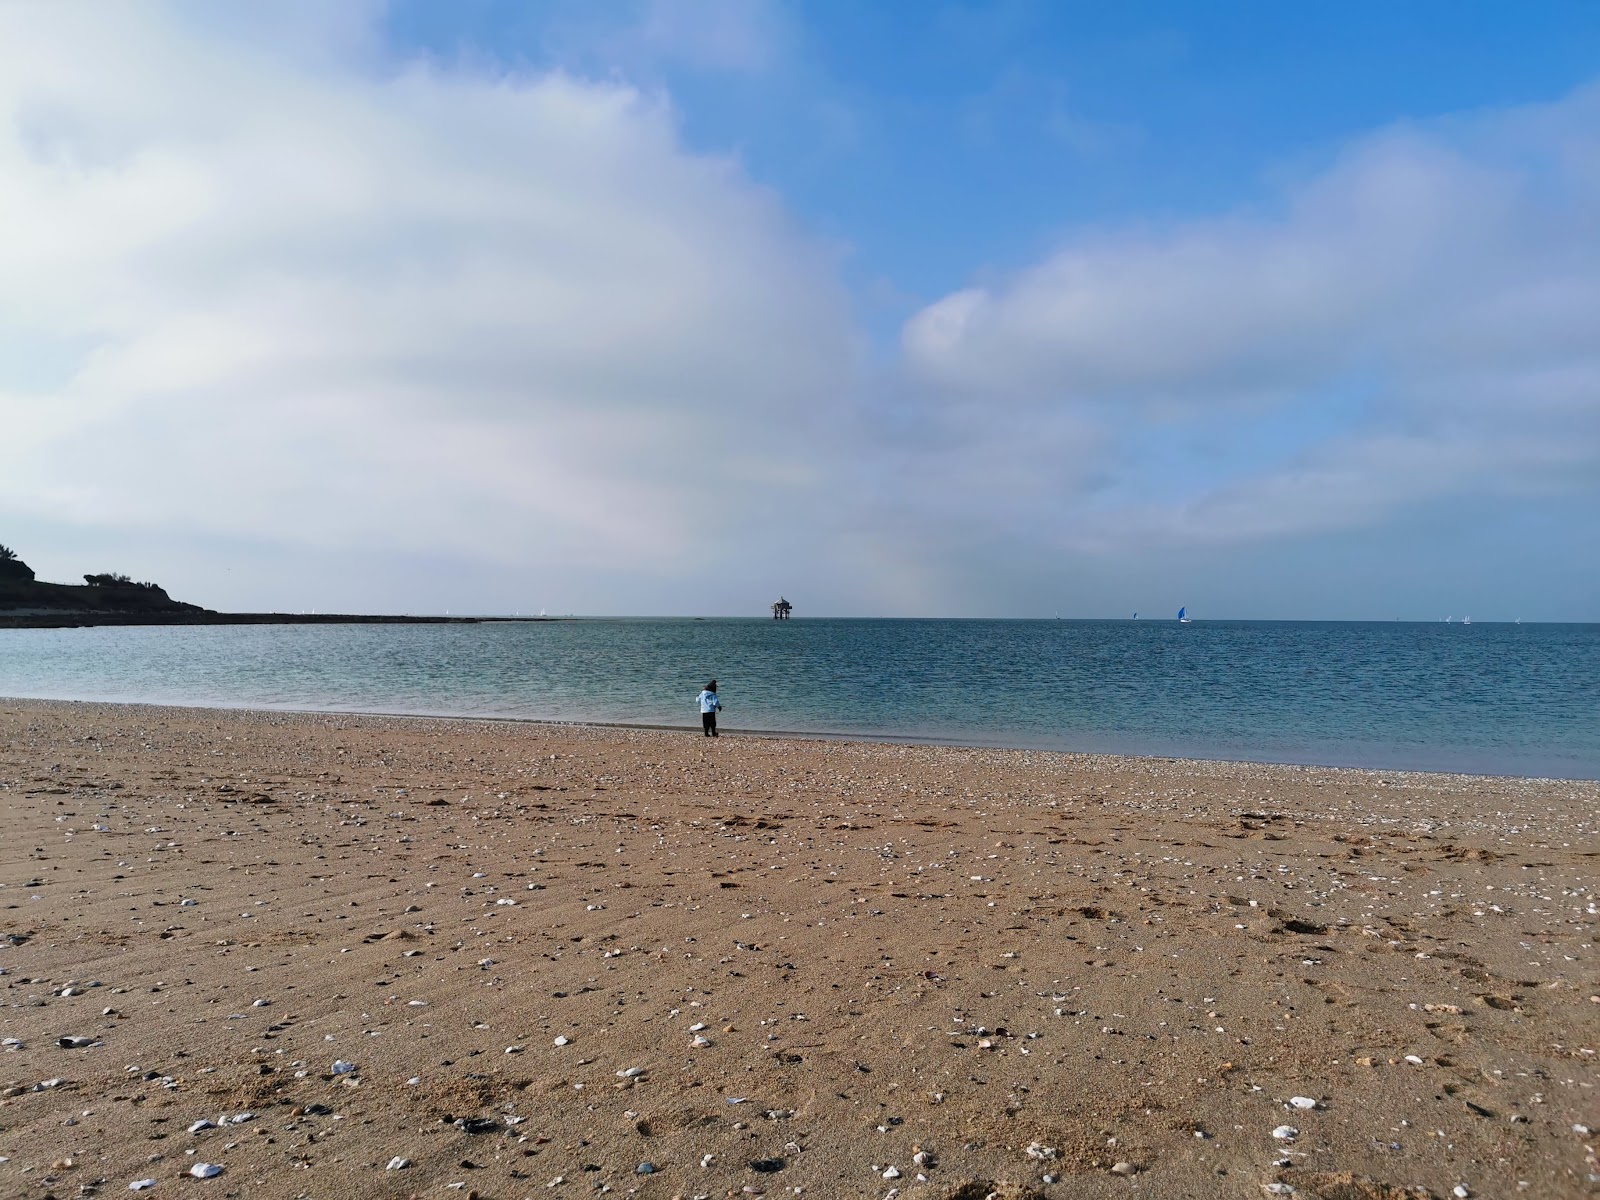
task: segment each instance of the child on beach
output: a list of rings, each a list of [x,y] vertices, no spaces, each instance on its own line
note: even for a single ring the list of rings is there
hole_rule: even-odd
[[[718,737],[716,714],[722,706],[717,691],[717,681],[713,678],[700,693],[697,698],[701,714],[704,737]]]

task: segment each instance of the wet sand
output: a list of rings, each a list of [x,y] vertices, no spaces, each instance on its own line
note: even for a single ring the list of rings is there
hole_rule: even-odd
[[[125,1194],[248,1197],[731,1197],[1317,1197],[1321,1199],[1600,1195],[1600,1130],[1599,784],[1213,763],[519,724],[0,701],[0,1196]]]

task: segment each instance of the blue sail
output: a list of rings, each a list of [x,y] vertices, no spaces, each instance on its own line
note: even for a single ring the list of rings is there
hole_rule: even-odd
[[[1181,607],[1176,618],[1181,621],[1185,619],[1186,610],[1186,606],[1185,607]]]

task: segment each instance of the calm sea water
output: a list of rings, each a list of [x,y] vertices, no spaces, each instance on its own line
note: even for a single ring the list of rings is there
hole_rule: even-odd
[[[713,674],[721,683],[724,728],[933,740],[982,745],[1600,779],[1600,625],[1448,625],[1437,623],[901,620],[594,619],[530,624],[162,627],[0,631],[0,695],[677,725],[698,724],[692,697]]]

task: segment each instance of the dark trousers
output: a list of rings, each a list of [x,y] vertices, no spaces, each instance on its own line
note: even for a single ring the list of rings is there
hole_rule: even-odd
[[[714,737],[718,736],[716,717],[716,712],[705,712],[701,714],[702,716],[702,721],[704,736],[710,737]]]

